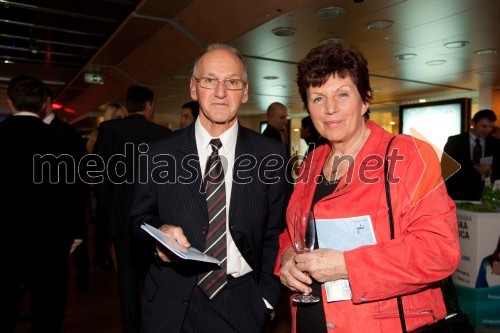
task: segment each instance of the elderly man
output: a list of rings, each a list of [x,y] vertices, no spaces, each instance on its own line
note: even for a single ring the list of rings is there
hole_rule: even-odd
[[[134,229],[138,236],[147,237],[140,227],[145,222],[170,235],[181,245],[187,248],[191,246],[219,260],[221,265],[210,265],[201,262],[181,260],[160,244],[150,249],[156,253],[157,259],[151,266],[145,283],[143,310],[143,331],[150,332],[263,332],[280,294],[279,282],[273,274],[273,264],[277,255],[279,233],[284,229],[284,215],[289,192],[285,177],[285,151],[283,145],[247,129],[238,123],[237,113],[240,105],[248,100],[248,83],[246,67],[238,50],[223,44],[213,44],[208,47],[196,61],[190,83],[191,97],[200,103],[200,113],[194,125],[174,132],[169,137],[156,141],[149,146],[148,163],[159,172],[144,173],[144,177],[151,176],[148,181],[137,184],[135,199],[131,214]]]

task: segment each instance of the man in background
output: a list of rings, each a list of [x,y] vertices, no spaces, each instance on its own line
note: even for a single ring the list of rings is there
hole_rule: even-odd
[[[60,129],[43,123],[39,116],[46,103],[46,89],[44,83],[35,78],[27,76],[18,76],[10,80],[7,90],[7,101],[12,114],[0,124],[0,183],[2,184],[0,192],[2,231],[0,235],[0,260],[2,267],[0,277],[0,320],[2,332],[13,332],[16,324],[17,316],[25,292],[29,290],[31,297],[31,316],[32,332],[60,332],[64,320],[69,276],[69,256],[83,240],[73,214],[78,211],[78,203],[75,199],[80,195],[80,186],[75,180],[78,176],[76,169],[79,162],[74,154],[70,134]]]
[[[457,135],[449,137],[447,142],[444,147],[444,152],[460,164],[461,168],[446,181],[447,190],[450,196],[453,200],[460,200],[475,201],[480,200],[484,187],[485,178],[490,177],[492,184],[495,180],[500,178],[500,141],[491,136],[496,118],[496,114],[491,110],[485,109],[477,112],[472,119],[472,128],[467,132]]]
[[[199,112],[199,103],[196,101],[191,101],[186,103],[182,106],[182,108],[180,118],[180,127],[181,129],[187,127],[197,119]]]
[[[266,128],[262,134],[266,136],[276,140],[284,144],[289,144],[287,129],[288,119],[288,111],[286,106],[278,102],[274,102],[268,106],[267,113],[268,124]]]
[[[77,289],[82,292],[88,290],[90,277],[89,268],[88,239],[87,219],[89,218],[88,211],[90,196],[89,188],[77,178],[77,180],[81,187],[80,195],[73,199],[79,201],[78,210],[74,212],[73,219],[77,220],[83,242],[72,254],[73,261],[76,268],[76,281]],[[71,138],[71,143],[78,162],[87,152],[85,146],[81,137],[73,126],[57,117],[54,112],[52,107],[53,99],[53,95],[51,89],[46,85],[46,90],[47,96],[45,106],[40,115],[44,123],[61,129],[67,132]],[[57,209],[55,206],[53,209]]]
[[[129,88],[126,95],[126,105],[129,115],[123,119],[117,119],[101,122],[94,148],[94,154],[100,155],[108,166],[107,175],[102,183],[96,185],[96,193],[97,205],[103,209],[102,215],[106,217],[99,220],[106,224],[101,229],[111,240],[114,246],[118,269],[119,292],[122,317],[126,333],[135,333],[140,332],[139,277],[144,261],[130,236],[129,214],[133,199],[134,191],[134,181],[137,176],[138,155],[141,151],[140,145],[156,138],[167,136],[171,131],[165,127],[152,122],[154,93],[146,87],[134,85]]]

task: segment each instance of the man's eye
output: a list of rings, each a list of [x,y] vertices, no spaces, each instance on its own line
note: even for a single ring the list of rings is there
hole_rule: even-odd
[[[213,83],[215,80],[216,79],[210,78],[205,78],[205,82],[208,83]]]
[[[228,80],[229,84],[232,86],[237,86],[239,81],[240,80],[236,80],[232,79],[234,80]]]

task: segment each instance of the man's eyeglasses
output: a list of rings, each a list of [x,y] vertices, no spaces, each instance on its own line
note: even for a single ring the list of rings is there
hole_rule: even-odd
[[[202,88],[211,89],[216,89],[219,83],[223,82],[227,90],[240,90],[244,88],[247,84],[247,82],[237,79],[231,79],[221,80],[210,77],[203,77],[199,78],[193,77],[195,81],[199,83]]]

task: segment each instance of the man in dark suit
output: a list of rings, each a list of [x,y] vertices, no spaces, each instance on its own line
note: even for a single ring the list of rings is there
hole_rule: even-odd
[[[2,231],[0,235],[0,261],[2,265],[0,277],[0,321],[3,332],[13,332],[16,324],[17,314],[25,291],[29,289],[31,297],[31,310],[32,332],[59,332],[64,319],[69,273],[68,255],[82,242],[82,235],[78,233],[77,222],[73,217],[77,207],[75,200],[81,188],[75,180],[77,160],[73,154],[68,134],[60,129],[44,124],[39,115],[46,102],[46,94],[44,84],[39,80],[26,76],[17,76],[10,81],[7,92],[11,115],[0,124],[0,152],[2,159],[0,166],[0,200],[2,207]]]
[[[472,126],[471,130],[461,134],[449,137],[443,151],[460,164],[461,168],[446,181],[447,190],[451,198],[455,200],[462,200],[475,201],[480,200],[484,187],[484,182],[487,177],[491,177],[491,183],[500,178],[500,141],[490,135],[492,133],[496,119],[495,113],[491,110],[484,109],[477,112],[472,119]],[[445,165],[442,169],[446,169]]]
[[[138,182],[131,216],[135,233],[142,238],[149,237],[139,228],[145,222],[169,234],[183,246],[191,246],[215,257],[221,262],[220,266],[194,261],[182,261],[160,244],[150,249],[157,254],[146,278],[143,306],[143,332],[262,332],[270,319],[280,293],[279,282],[273,274],[273,267],[277,254],[279,233],[284,229],[284,218],[289,188],[285,178],[286,155],[283,145],[248,129],[238,123],[237,112],[241,104],[248,100],[247,72],[241,56],[237,50],[225,44],[212,44],[196,60],[190,84],[191,97],[200,103],[200,113],[195,123],[149,145],[148,158],[149,171],[143,166],[142,182]],[[214,182],[213,173],[222,178]]]
[[[135,245],[130,236],[129,214],[133,199],[134,191],[134,180],[137,174],[137,165],[138,155],[142,152],[141,145],[150,140],[168,135],[170,130],[151,121],[153,110],[154,92],[144,86],[132,86],[127,91],[126,104],[130,115],[125,118],[106,121],[101,123],[94,149],[94,154],[100,155],[108,165],[107,174],[102,183],[96,185],[96,194],[97,204],[105,218],[99,220],[107,222],[101,229],[112,241],[114,246],[118,269],[119,291],[122,317],[125,327],[125,332],[139,332],[140,321],[139,288],[140,265],[143,259],[135,249]]]
[[[89,266],[88,243],[87,217],[88,218],[87,208],[90,204],[90,194],[88,186],[78,178],[77,180],[81,187],[80,196],[73,199],[80,201],[79,209],[74,212],[73,218],[78,221],[78,225],[80,229],[79,233],[83,236],[83,243],[71,254],[76,268],[76,279],[77,289],[82,292],[88,290],[90,277]],[[86,154],[86,149],[82,139],[74,126],[62,120],[56,116],[52,108],[53,96],[51,89],[46,84],[46,89],[47,97],[45,106],[40,115],[44,123],[61,129],[68,133],[73,147],[73,154],[78,161]]]
[[[281,103],[277,102],[273,102],[268,106],[267,113],[268,124],[266,128],[262,134],[268,137],[276,140],[284,144],[288,144],[287,130],[288,118],[288,110],[286,106]]]

